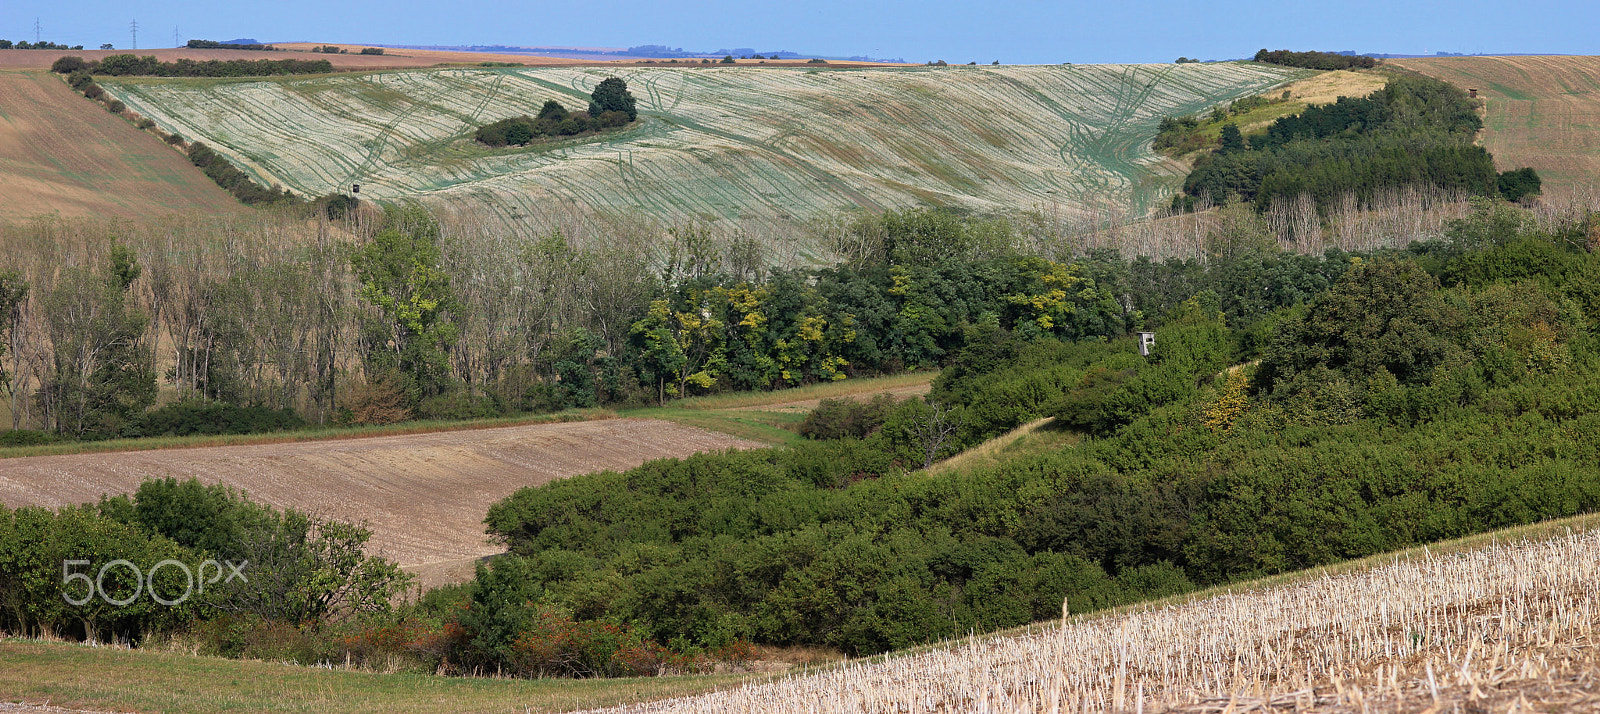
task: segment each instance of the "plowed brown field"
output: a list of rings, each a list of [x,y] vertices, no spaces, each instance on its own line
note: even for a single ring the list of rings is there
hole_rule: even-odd
[[[176,152],[152,136],[109,114],[101,105],[77,95],[59,79],[40,71],[0,71],[0,220],[17,220],[52,212],[65,216],[146,217],[177,213],[218,213],[244,210],[242,206]]]
[[[1387,60],[1393,64],[1442,79],[1464,89],[1477,89],[1485,101],[1485,130],[1481,143],[1494,155],[1500,171],[1530,166],[1540,172],[1547,197],[1593,188],[1600,180],[1600,56],[1527,56],[1523,57],[1472,57]]]
[[[471,577],[471,560],[503,551],[485,538],[483,522],[488,506],[521,488],[592,471],[630,468],[652,459],[686,456],[701,451],[764,446],[730,436],[658,420],[610,419],[413,435],[294,443],[0,459],[0,502],[12,507],[30,505],[57,506],[95,501],[103,494],[129,493],[144,480],[169,476],[229,485],[247,492],[253,500],[348,520],[366,520],[373,529],[375,549],[414,570],[422,570],[430,582]],[[426,574],[450,565],[452,577],[430,578]]]

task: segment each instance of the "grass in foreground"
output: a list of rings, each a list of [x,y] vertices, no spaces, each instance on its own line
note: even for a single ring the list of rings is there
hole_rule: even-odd
[[[0,702],[23,701],[57,706],[144,712],[301,712],[321,714],[368,712],[422,713],[491,712],[551,712],[612,705],[703,692],[730,684],[753,675],[710,675],[632,679],[573,679],[517,680],[449,677],[417,674],[379,674],[146,651],[9,639],[0,641]]]

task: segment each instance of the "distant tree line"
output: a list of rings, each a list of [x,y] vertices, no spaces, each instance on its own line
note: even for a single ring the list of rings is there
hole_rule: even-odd
[[[328,60],[213,60],[199,61],[183,58],[170,62],[163,62],[152,56],[139,57],[131,54],[109,55],[99,61],[89,61],[79,57],[62,57],[53,68],[58,72],[69,72],[81,68],[93,75],[180,77],[227,77],[272,76],[330,73],[335,70]],[[63,60],[71,63],[71,69],[63,69]]]
[[[1379,64],[1377,60],[1371,57],[1316,51],[1295,52],[1288,50],[1269,51],[1261,48],[1253,57],[1253,61],[1293,67],[1320,70],[1341,70],[1357,68],[1372,68]]]
[[[229,43],[207,40],[200,40],[192,39],[187,41],[186,47],[190,49],[215,49],[238,50],[267,51],[274,51],[278,49],[271,45],[261,44]]]
[[[20,49],[25,50],[29,49],[52,50],[84,50],[82,45],[69,46],[61,44],[45,41],[31,43],[27,41],[18,41],[14,43],[10,40],[0,39],[0,50],[13,49]]]
[[[1472,142],[1482,125],[1473,102],[1462,91],[1440,80],[1403,76],[1365,98],[1340,97],[1334,104],[1308,107],[1303,112],[1276,120],[1262,133],[1244,137],[1235,125],[1224,125],[1219,148],[1197,160],[1172,208],[1190,208],[1201,195],[1217,202],[1249,201],[1261,212],[1279,202],[1309,195],[1322,211],[1347,194],[1365,202],[1381,190],[1406,185],[1424,185],[1488,196],[1500,195],[1500,177],[1488,152]],[[1517,192],[1533,184],[1520,174],[1506,185]],[[1164,122],[1163,127],[1183,129],[1182,118]]]
[[[547,100],[536,117],[523,116],[503,119],[479,128],[475,133],[476,141],[494,147],[527,145],[536,138],[554,136],[572,136],[626,125],[637,118],[636,101],[628,90],[625,81],[612,77],[601,81],[593,91],[587,111],[570,112],[557,100]]]

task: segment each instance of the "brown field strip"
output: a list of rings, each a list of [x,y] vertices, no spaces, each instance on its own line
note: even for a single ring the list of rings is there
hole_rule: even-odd
[[[102,106],[76,94],[56,77],[40,71],[0,71],[0,188],[0,220],[18,220],[52,212],[73,216],[138,218],[180,213],[218,213],[244,210],[242,206],[176,152],[151,135],[108,113]]]
[[[1600,56],[1527,56],[1523,57],[1471,57],[1388,60],[1394,65],[1446,80],[1464,89],[1476,89],[1485,102],[1485,130],[1480,143],[1494,155],[1500,171],[1530,166],[1542,175],[1546,196],[1556,196],[1593,188],[1600,180]]]
[[[611,419],[399,436],[308,442],[0,459],[0,502],[10,507],[26,505],[57,506],[96,501],[101,495],[131,492],[144,480],[171,476],[225,484],[246,491],[253,500],[347,520],[365,521],[374,529],[374,549],[424,574],[424,581],[442,582],[428,575],[446,567],[454,574],[443,581],[471,575],[471,560],[503,551],[486,539],[482,522],[488,506],[521,488],[592,471],[627,469],[652,459],[687,456],[702,451],[763,446],[726,435],[658,420]]]

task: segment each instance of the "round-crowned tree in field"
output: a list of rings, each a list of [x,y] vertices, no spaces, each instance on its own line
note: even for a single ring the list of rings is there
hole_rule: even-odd
[[[627,114],[629,122],[635,120],[637,116],[636,102],[632,94],[628,91],[626,81],[616,77],[611,77],[600,82],[592,92],[588,113],[592,117],[598,117],[603,113],[609,111],[618,111]]]

